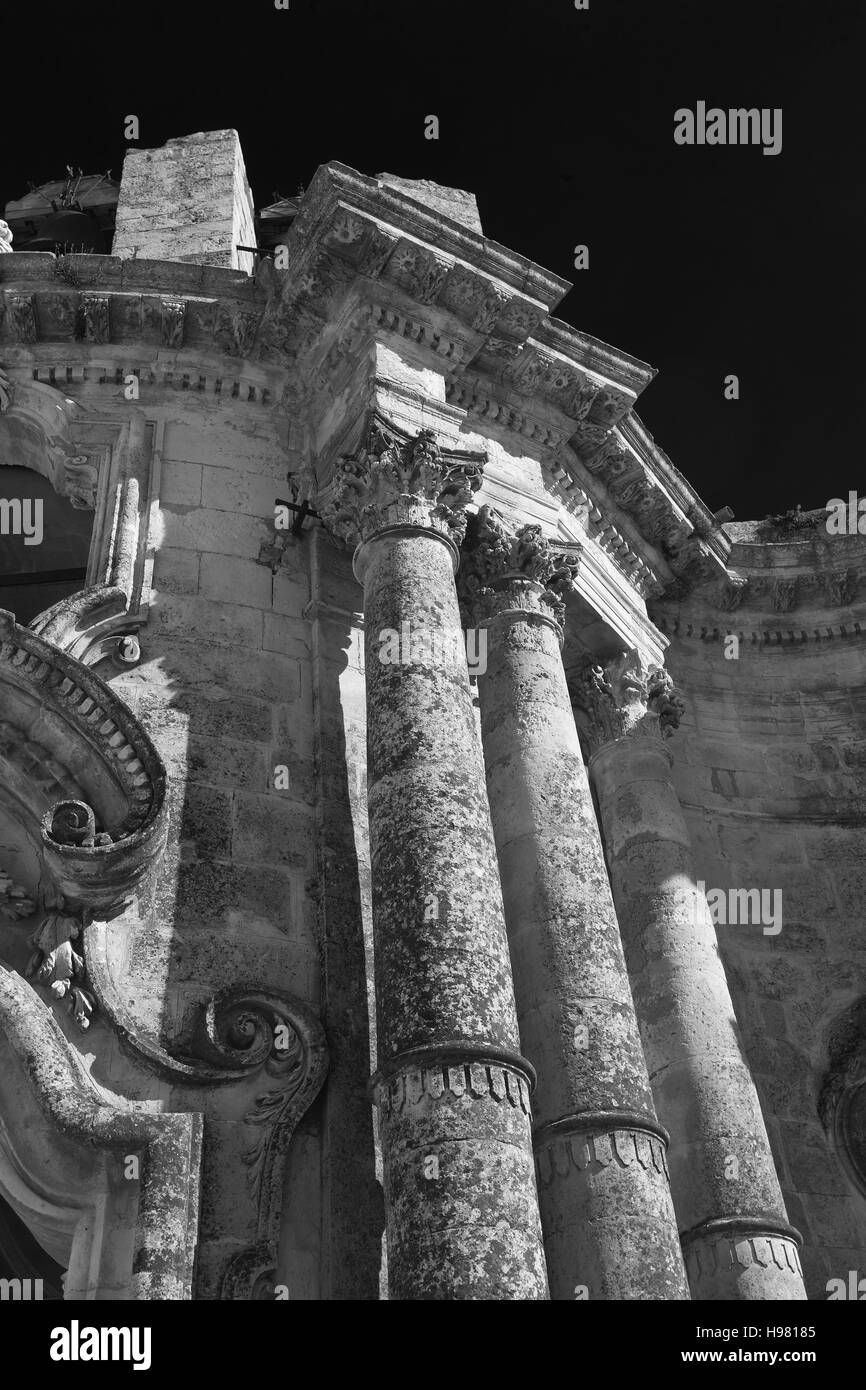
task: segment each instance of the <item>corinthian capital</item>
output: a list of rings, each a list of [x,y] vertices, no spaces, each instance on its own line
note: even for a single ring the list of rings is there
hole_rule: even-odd
[[[320,494],[318,508],[329,529],[353,545],[370,538],[379,531],[394,525],[416,525],[439,531],[459,545],[466,530],[466,506],[481,485],[484,455],[441,449],[431,429],[422,429],[416,437],[407,436],[380,417],[374,417],[363,444],[354,454],[340,458],[331,482]]]
[[[586,664],[569,676],[569,687],[579,728],[592,754],[601,746],[624,737],[653,737],[666,740],[678,728],[684,709],[669,673],[659,666],[651,666],[644,670],[639,654],[632,649],[603,665]]]
[[[544,536],[539,525],[529,524],[513,529],[492,507],[484,506],[471,521],[461,556],[458,587],[462,600],[480,622],[504,606],[551,613],[560,621],[564,615],[564,594],[573,587],[578,567],[578,557],[558,553]]]

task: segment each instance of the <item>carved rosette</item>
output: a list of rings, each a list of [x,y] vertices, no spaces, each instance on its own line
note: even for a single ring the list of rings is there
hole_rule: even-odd
[[[388,527],[412,525],[437,531],[459,545],[466,530],[466,507],[481,484],[484,456],[443,450],[430,429],[423,429],[414,438],[403,435],[380,417],[375,417],[362,447],[355,453],[339,460],[333,480],[321,493],[317,506],[327,528],[354,546]]]
[[[463,606],[474,622],[483,624],[498,614],[510,610],[535,611],[554,618],[561,626],[565,611],[564,595],[573,588],[578,568],[578,556],[558,553],[544,536],[540,525],[528,524],[512,530],[498,511],[485,505],[471,520],[461,556],[461,565],[458,576],[458,592]]]
[[[625,652],[605,665],[587,664],[569,677],[569,688],[580,731],[592,755],[603,745],[624,737],[646,736],[668,739],[679,726],[684,707],[668,672],[657,666],[651,666],[645,671],[638,653],[633,650]]]

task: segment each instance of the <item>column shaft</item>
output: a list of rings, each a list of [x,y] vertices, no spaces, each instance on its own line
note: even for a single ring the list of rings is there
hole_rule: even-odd
[[[521,1057],[495,853],[454,585],[454,548],[434,531],[396,529],[377,535],[360,549],[357,565],[365,590],[368,769],[381,1121],[392,1297],[435,1299],[536,1299],[548,1296],[529,1133],[529,1071]],[[382,634],[400,634],[400,657],[383,661]]]
[[[707,903],[696,886],[690,839],[671,777],[671,757],[660,735],[658,714],[648,712],[633,731],[600,747],[589,763],[600,806],[613,890],[658,1112],[671,1137],[669,1156],[672,1187],[694,1299],[805,1299],[796,1232],[789,1226],[757,1094],[745,1057]]]
[[[539,1076],[533,1107],[541,1210],[552,1299],[680,1299],[689,1298],[665,1163],[665,1137],[656,1118],[588,781],[574,723],[560,652],[560,630],[552,618],[527,610],[531,589],[541,593],[542,585],[518,581],[511,585],[512,608],[491,620],[488,630],[488,667],[479,684],[488,790],[500,867],[522,1045]]]

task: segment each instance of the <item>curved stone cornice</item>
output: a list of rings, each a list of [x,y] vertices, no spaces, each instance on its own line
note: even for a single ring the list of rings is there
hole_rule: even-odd
[[[266,298],[265,292],[244,272],[187,263],[142,260],[84,254],[57,257],[52,253],[14,253],[0,263],[0,342],[20,344],[75,342],[95,347],[111,344],[148,344],[169,349],[206,346],[234,358],[248,355],[258,333]]]
[[[20,733],[17,750],[7,749],[8,757],[21,765],[16,783],[20,807],[39,825],[38,839],[45,870],[55,893],[62,894],[71,909],[83,908],[101,916],[122,909],[164,849],[167,831],[164,766],[152,742],[125,705],[99,677],[34,632],[16,624],[12,615],[0,611],[0,689],[5,689],[4,707],[10,711],[6,722]],[[86,801],[81,788],[91,787],[93,825],[73,826],[69,816],[57,817],[57,801]]]

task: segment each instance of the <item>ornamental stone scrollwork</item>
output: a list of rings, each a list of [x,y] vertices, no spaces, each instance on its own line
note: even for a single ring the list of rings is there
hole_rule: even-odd
[[[592,754],[605,744],[626,736],[648,736],[668,739],[678,728],[684,709],[669,673],[659,666],[651,666],[645,671],[638,653],[632,649],[604,665],[588,663],[570,676],[569,688],[581,732]]]
[[[13,234],[7,222],[0,218],[0,254],[11,253],[12,249]]]
[[[17,625],[10,614],[0,612],[0,697],[6,717],[0,725],[0,827],[7,816],[27,844],[33,876],[26,895],[33,912],[38,901],[44,917],[31,936],[30,978],[47,987],[53,1000],[66,1000],[81,1028],[88,1025],[94,1007],[84,973],[84,937],[94,921],[110,921],[126,908],[161,858],[167,838],[166,773],[155,747],[127,707],[95,673],[31,630]],[[21,901],[0,877],[0,904],[8,921],[10,904]]]
[[[90,847],[109,845],[114,842],[111,833],[97,830],[95,814],[92,808],[85,802],[78,800],[65,800],[57,803],[47,812],[43,823],[46,836],[57,845]]]
[[[578,568],[577,556],[557,552],[551,542],[544,538],[540,524],[527,524],[513,530],[495,509],[485,505],[470,521],[458,576],[458,590],[461,600],[476,621],[483,621],[506,607],[532,609],[552,615],[561,625],[565,610],[564,595],[573,588]]]
[[[192,1076],[205,1078],[200,1061],[207,1063],[207,1075],[221,1081],[256,1074],[261,1088],[243,1119],[252,1140],[244,1151],[250,1193],[257,1212],[255,1242],[232,1258],[223,1275],[221,1297],[227,1299],[272,1299],[278,1247],[284,1164],[293,1133],[323,1085],[328,1067],[327,1041],[321,1024],[310,1010],[291,995],[254,986],[238,986],[213,998],[202,1011],[190,1050],[193,1060],[185,1070]],[[162,1069],[177,1073],[180,1064],[166,1057]],[[264,1089],[266,1079],[273,1088]]]
[[[0,415],[4,414],[9,410],[13,403],[14,397],[14,386],[6,372],[0,367]]]
[[[62,896],[46,913],[40,925],[27,941],[33,950],[24,974],[46,988],[54,1002],[65,1000],[77,1026],[83,1031],[88,1030],[95,1006],[93,994],[86,988],[87,982],[84,958],[80,951],[85,927],[89,924],[89,914],[84,910],[73,912],[66,910]],[[78,942],[79,950],[72,944]]]
[[[68,451],[71,446],[60,440],[48,440],[46,451],[50,462],[52,481],[56,491],[69,500],[76,510],[95,510],[98,488],[99,468],[86,454],[72,454]]]
[[[466,529],[465,509],[480,486],[485,455],[442,450],[431,429],[422,429],[415,438],[405,435],[382,417],[375,414],[362,447],[354,454],[340,459],[329,487],[324,488],[317,507],[328,529],[353,545],[389,526],[412,525],[438,530],[459,546]]]

